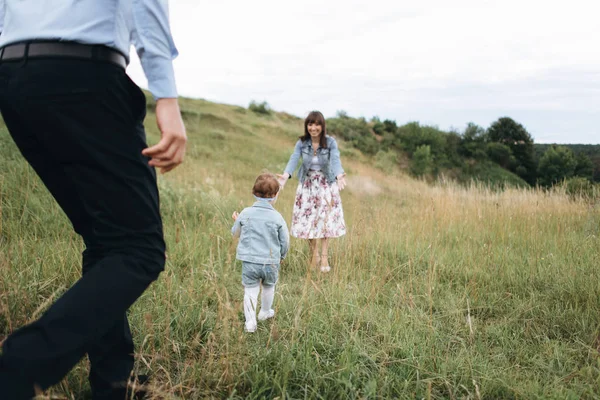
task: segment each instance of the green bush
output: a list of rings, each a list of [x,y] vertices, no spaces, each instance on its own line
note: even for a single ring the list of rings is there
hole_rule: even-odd
[[[487,158],[486,149],[486,145],[488,138],[485,129],[473,123],[468,123],[460,138],[460,143],[458,152],[461,156],[475,159],[482,160]]]
[[[511,149],[507,145],[497,142],[492,142],[487,144],[486,149],[486,153],[490,160],[498,164],[503,168],[508,169],[517,162],[513,154]]]
[[[340,147],[340,155],[344,158],[350,159],[353,160],[363,160],[364,158],[363,154],[358,149],[348,146],[343,146],[345,147]]]
[[[485,160],[463,164],[458,180],[464,184],[468,184],[471,182],[477,182],[482,183],[491,188],[496,189],[504,189],[508,187],[523,188],[529,187],[528,183],[517,175],[501,167],[492,161]]]
[[[595,185],[587,179],[582,177],[574,177],[564,181],[564,185],[565,191],[572,199],[582,198],[588,200],[594,200],[597,196],[596,185]]]
[[[577,163],[576,159],[573,153],[569,148],[562,146],[552,146],[546,150],[540,159],[538,167],[538,180],[541,185],[548,187],[570,178],[574,176]]]
[[[338,112],[338,117],[329,119],[327,121],[327,125],[328,133],[334,136],[340,137],[351,144],[366,154],[375,155],[381,146],[372,132],[368,122],[363,118],[351,118],[342,112]]]
[[[401,140],[396,130],[393,134],[392,132],[384,131],[383,138],[379,145],[384,149],[390,149],[401,152],[404,152],[404,147]]]
[[[374,133],[381,136],[384,135],[385,131],[385,126],[382,122],[378,121],[379,122],[375,122],[372,128]]]
[[[520,124],[508,117],[502,117],[492,124],[487,132],[487,139],[492,142],[498,142],[507,145],[511,150],[516,162],[510,169],[530,184],[535,184],[536,178],[536,168],[533,139],[524,126]]]
[[[398,163],[398,156],[396,152],[392,151],[385,151],[381,150],[376,153],[375,158],[375,167],[389,174],[393,172],[394,169]]]
[[[271,110],[267,102],[265,101],[258,103],[253,100],[253,101],[250,102],[248,109],[258,114],[266,115],[270,115],[271,114]]]
[[[398,128],[396,122],[392,120],[387,119],[383,121],[384,126],[384,130],[387,132],[392,133],[392,134],[396,132]]]
[[[447,146],[447,138],[448,134],[434,127],[428,126],[422,126],[417,122],[413,122],[398,128],[398,134],[405,150],[409,155],[413,155],[419,147],[425,145],[429,146],[431,154],[438,162],[441,158],[446,158]]]
[[[377,153],[379,149],[379,143],[375,137],[371,134],[367,135],[359,136],[352,140],[352,144],[357,148],[363,152],[367,154],[372,155]]]
[[[429,145],[420,145],[415,151],[413,155],[411,166],[411,173],[418,177],[426,175],[431,173],[433,169],[434,161],[433,157],[431,153],[431,149]]]
[[[574,175],[592,180],[594,173],[594,165],[591,159],[587,155],[583,153],[576,154],[576,162],[577,164],[575,170]]]

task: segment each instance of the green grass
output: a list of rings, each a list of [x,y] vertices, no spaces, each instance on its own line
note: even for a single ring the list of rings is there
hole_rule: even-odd
[[[546,193],[528,189],[493,190],[474,184],[467,188],[452,184],[431,186],[398,173],[389,176],[340,144],[350,186],[342,195],[349,234],[331,242],[331,274],[324,275],[307,267],[307,243],[293,239],[290,254],[282,268],[275,301],[276,317],[250,335],[243,332],[241,270],[229,232],[232,212],[252,203],[251,185],[262,170],[282,171],[302,128],[302,121],[286,114],[257,115],[241,108],[188,99],[181,100],[190,140],[186,164],[159,179],[169,256],[166,271],[132,308],[130,315],[137,346],[136,371],[152,373],[156,398],[281,398],[374,399],[378,398],[483,399],[591,399],[600,397],[600,367],[598,348],[600,305],[599,253],[600,214],[596,208],[558,191]],[[20,156],[0,124],[0,335],[5,335],[35,317],[78,278],[82,243],[45,189]],[[88,397],[87,368],[85,360],[51,393],[77,399]],[[296,181],[290,181],[275,206],[290,220]],[[147,126],[151,143],[158,140],[151,104]]]
[[[495,188],[513,187],[520,188],[526,188],[530,186],[522,179],[518,176],[501,167],[497,164],[490,161],[479,161],[479,162],[472,164],[467,163],[462,169],[459,177],[461,181],[475,181],[480,182]]]

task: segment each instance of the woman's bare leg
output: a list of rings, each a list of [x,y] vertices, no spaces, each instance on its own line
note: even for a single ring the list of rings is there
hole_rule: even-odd
[[[322,238],[321,241],[321,266],[325,267],[327,266],[328,267],[329,266],[328,257],[328,245],[329,243],[328,238]]]
[[[312,267],[318,266],[317,265],[319,261],[319,253],[317,249],[317,239],[308,239],[309,245],[310,265]]]

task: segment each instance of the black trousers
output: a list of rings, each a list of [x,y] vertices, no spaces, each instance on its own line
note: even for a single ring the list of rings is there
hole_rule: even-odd
[[[165,249],[155,172],[141,152],[147,145],[142,123],[145,116],[145,96],[120,67],[111,64],[71,59],[31,59],[0,63],[0,110],[11,135],[21,152],[52,194],[84,242],[82,277],[36,321],[12,333],[4,342],[0,359],[0,399],[31,398],[34,384],[44,389],[59,382],[87,352],[91,363],[90,381],[95,399],[124,399],[124,389],[114,389],[127,380],[133,368],[133,343],[126,315],[127,310],[164,269]]]

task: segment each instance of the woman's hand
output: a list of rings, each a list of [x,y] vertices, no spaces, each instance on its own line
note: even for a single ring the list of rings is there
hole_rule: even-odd
[[[276,175],[281,188],[282,190],[286,183],[289,178],[289,174],[287,173],[283,173],[285,174],[278,174]]]
[[[234,211],[232,215],[233,220],[236,221],[239,216],[239,213],[236,211]]]
[[[341,174],[336,177],[339,190],[342,191],[346,186],[346,182],[345,178],[346,174],[344,173],[342,174]]]

